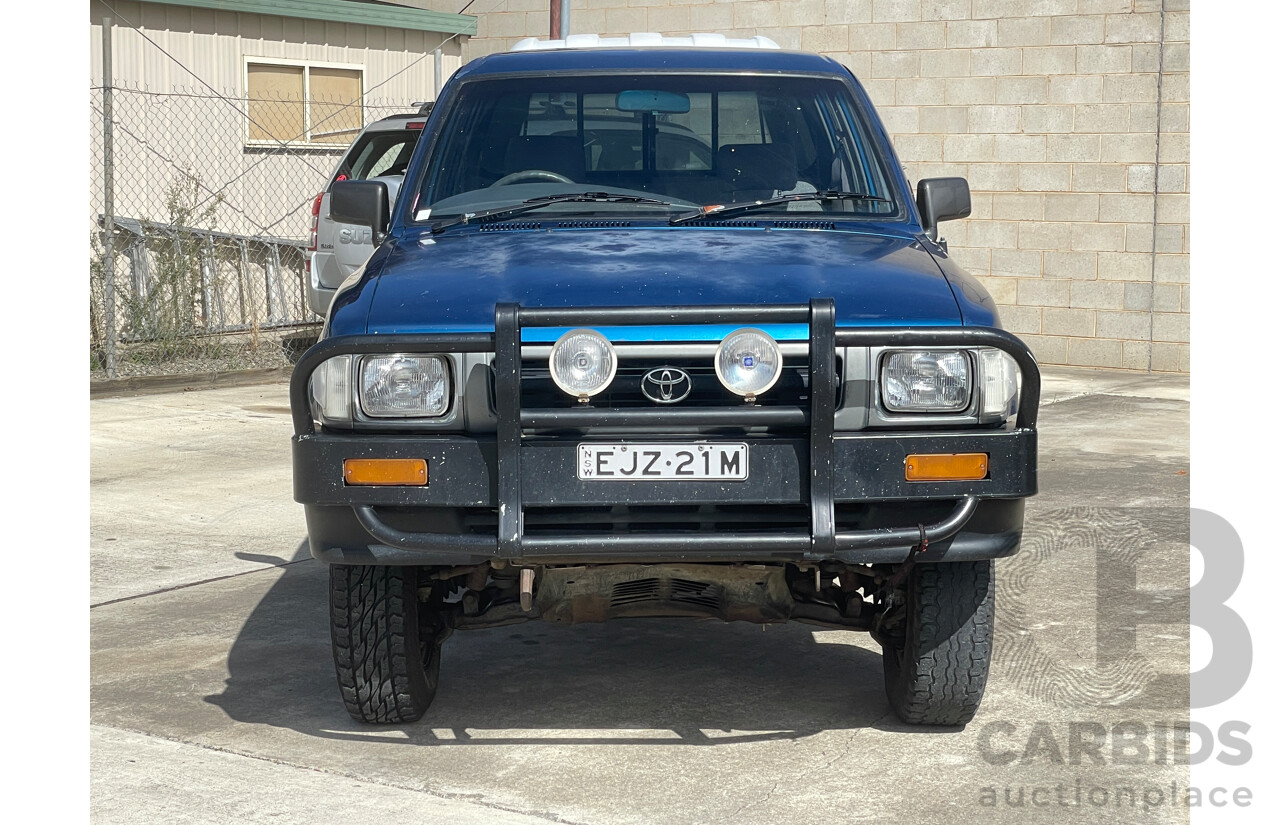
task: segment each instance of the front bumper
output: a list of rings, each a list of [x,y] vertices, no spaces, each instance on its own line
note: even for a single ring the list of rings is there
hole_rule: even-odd
[[[1017,551],[1022,527],[1022,499],[1036,492],[1036,421],[1040,374],[1023,342],[1000,330],[972,328],[901,329],[879,328],[835,329],[832,302],[815,300],[808,307],[529,309],[499,305],[493,334],[357,336],[321,341],[298,363],[291,389],[296,436],[293,441],[295,499],[306,505],[312,553],[321,561],[354,564],[466,565],[497,558],[516,564],[618,561],[838,561],[857,563],[901,562],[924,535],[930,542],[926,560],[969,560],[1007,556]],[[576,326],[663,323],[762,323],[809,322],[810,400],[808,407],[622,410],[584,408],[552,410],[519,408],[521,325]],[[1011,429],[834,433],[836,387],[835,346],[995,346],[1009,353],[1022,370],[1018,423]],[[493,437],[315,432],[307,389],[311,371],[333,354],[396,352],[494,352],[497,434]],[[593,426],[705,427],[701,435],[609,437],[609,442],[731,441],[748,443],[750,468],[746,481],[593,482],[575,477],[576,445],[593,439]],[[344,458],[426,458],[429,487],[354,487],[343,482]],[[990,474],[981,481],[908,482],[902,463],[909,453],[988,453]],[[790,427],[800,435],[744,436],[745,428],[762,425]]]

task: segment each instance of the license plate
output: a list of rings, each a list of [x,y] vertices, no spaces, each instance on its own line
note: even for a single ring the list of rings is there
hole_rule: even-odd
[[[635,481],[746,480],[748,472],[748,447],[745,443],[687,444],[612,444],[593,443],[577,445],[577,476],[579,480]]]

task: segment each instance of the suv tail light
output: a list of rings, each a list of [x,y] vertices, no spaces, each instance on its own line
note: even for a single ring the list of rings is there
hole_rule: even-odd
[[[318,193],[313,201],[311,212],[310,237],[309,243],[307,248],[308,252],[313,252],[317,250],[318,246],[318,219],[322,203],[324,192]],[[306,276],[310,276],[311,272],[311,256],[307,254],[304,258],[304,267]]]
[[[308,250],[313,251],[317,250],[318,236],[318,220],[323,200],[324,192],[318,193],[313,201],[311,212],[310,238]]]

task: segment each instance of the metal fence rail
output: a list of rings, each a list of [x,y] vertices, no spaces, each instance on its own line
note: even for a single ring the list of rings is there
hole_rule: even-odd
[[[289,134],[299,101],[245,99],[243,95],[180,87],[158,90],[109,84],[90,87],[90,380],[287,366],[299,340],[315,332],[321,321],[307,308],[306,260],[313,202],[356,132],[329,133],[318,127],[303,135]],[[305,101],[318,110],[355,105],[362,123],[417,110],[411,102],[364,99],[360,101]]]
[[[306,305],[304,258],[307,249],[304,241],[270,236],[247,236],[170,224],[161,224],[117,216],[113,220],[116,231],[115,254],[123,258],[128,271],[125,301],[131,323],[121,331],[121,341],[136,342],[154,338],[165,324],[204,335],[309,325],[316,322]]]

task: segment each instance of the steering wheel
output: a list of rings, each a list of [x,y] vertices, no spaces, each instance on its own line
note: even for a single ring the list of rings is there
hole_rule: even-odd
[[[495,181],[491,186],[507,185],[522,181],[547,181],[571,184],[575,182],[566,176],[555,172],[538,169],[529,169],[508,174]]]

